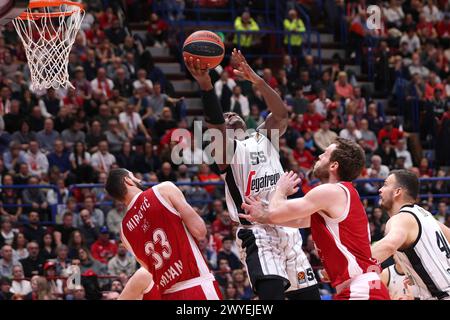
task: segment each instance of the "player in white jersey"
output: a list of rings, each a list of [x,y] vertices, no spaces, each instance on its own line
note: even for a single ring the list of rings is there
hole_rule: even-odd
[[[279,159],[279,153],[271,141],[279,138],[287,130],[288,116],[286,107],[278,94],[260,77],[252,70],[241,53],[234,49],[233,56],[238,63],[235,73],[240,77],[249,81],[261,92],[268,107],[271,112],[264,122],[255,133],[235,139],[223,139],[222,152],[216,152],[214,158],[221,172],[226,185],[225,196],[231,219],[240,224],[237,231],[237,242],[240,252],[241,260],[246,266],[253,287],[261,300],[276,299],[320,299],[317,282],[312,269],[302,249],[302,240],[298,229],[289,227],[256,224],[239,218],[239,214],[244,212],[241,206],[246,195],[258,196],[267,203],[279,178],[284,172]],[[247,129],[244,120],[235,112],[223,113],[207,70],[200,70],[200,61],[191,59],[184,62],[202,89],[202,100],[204,107],[205,119],[209,128],[218,129],[225,138],[227,130],[241,130],[241,134]]]
[[[398,170],[391,172],[380,191],[381,204],[388,212],[390,218],[387,224],[384,238],[372,246],[372,254],[380,263],[395,254],[404,271],[416,287],[418,291],[417,295],[421,300],[434,299],[450,299],[450,229],[436,220],[431,213],[414,204],[417,198],[419,189],[419,182],[414,173],[406,170]]]
[[[417,295],[417,287],[409,284],[410,282],[407,275],[403,271],[403,270],[395,255],[394,256],[395,263],[384,269],[380,277],[382,281],[388,289],[391,300],[413,300]]]

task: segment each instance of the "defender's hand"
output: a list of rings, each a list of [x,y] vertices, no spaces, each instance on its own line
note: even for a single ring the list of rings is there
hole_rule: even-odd
[[[268,217],[269,213],[266,207],[265,208],[259,198],[249,197],[245,197],[245,203],[243,203],[241,207],[245,210],[246,214],[239,214],[239,217],[243,218],[251,222],[258,222],[264,224],[268,223]]]
[[[264,81],[249,65],[240,50],[238,50],[235,48],[232,53],[233,59],[234,57],[237,62],[237,69],[233,70],[236,75],[255,84],[259,84],[264,82]]]
[[[277,190],[287,197],[298,192],[299,188],[299,185],[301,181],[297,174],[292,171],[288,172],[290,173],[284,173],[280,178],[276,186]]]

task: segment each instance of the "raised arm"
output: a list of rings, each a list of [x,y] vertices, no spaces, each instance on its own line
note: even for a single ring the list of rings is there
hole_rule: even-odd
[[[400,213],[392,217],[391,217],[386,225],[386,229],[384,238],[374,244],[371,249],[372,251],[372,257],[376,259],[379,263],[383,262],[395,253],[400,248],[406,243],[408,239],[409,231],[417,227],[417,223],[411,214],[407,213]]]
[[[187,202],[183,194],[180,189],[176,187],[173,183],[169,182],[164,182],[158,186],[158,190],[163,197],[168,200],[169,205],[171,205],[180,215],[183,221],[191,234],[198,240],[205,238],[207,232],[205,224],[203,220],[191,206]]]
[[[238,69],[233,71],[237,75],[253,83],[255,86],[261,93],[268,107],[271,112],[264,123],[257,129],[266,129],[269,139],[271,135],[270,129],[276,129],[280,131],[280,136],[285,133],[288,123],[288,111],[283,101],[277,92],[270,87],[249,65],[240,50],[234,49],[232,53],[238,63]]]
[[[216,129],[221,133],[222,141],[222,153],[215,153],[214,158],[220,170],[224,171],[228,166],[226,163],[226,153],[223,151],[227,150],[227,143],[231,141],[226,140],[226,126],[222,108],[219,101],[210,78],[208,69],[201,69],[199,59],[194,60],[191,56],[190,59],[184,59],[187,68],[198,83],[202,92],[202,99],[204,115],[207,126],[210,129]]]

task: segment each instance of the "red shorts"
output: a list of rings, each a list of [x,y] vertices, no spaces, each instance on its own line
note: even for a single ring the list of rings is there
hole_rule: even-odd
[[[171,293],[165,294],[162,295],[162,300],[222,300],[222,295],[218,285],[217,281],[206,281],[201,284],[185,289]]]
[[[337,287],[338,293],[332,298],[335,300],[390,300],[389,292],[385,285],[379,280],[379,276],[374,273],[362,275],[354,279],[346,285],[345,284],[340,291]]]

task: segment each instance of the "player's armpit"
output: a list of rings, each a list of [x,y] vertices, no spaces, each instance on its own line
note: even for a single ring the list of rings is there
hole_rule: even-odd
[[[164,182],[158,186],[158,190],[163,197],[168,200],[169,203],[180,215],[189,232],[198,240],[203,239],[206,235],[207,232],[205,224],[203,220],[191,206],[187,202],[183,194],[180,189],[170,182]]]
[[[391,256],[399,249],[407,243],[408,239],[409,231],[414,229],[414,223],[416,223],[412,215],[405,213],[400,213],[390,218],[388,225],[386,228],[386,233],[385,237],[376,243],[372,247],[372,257],[376,259],[379,263],[383,262]]]

